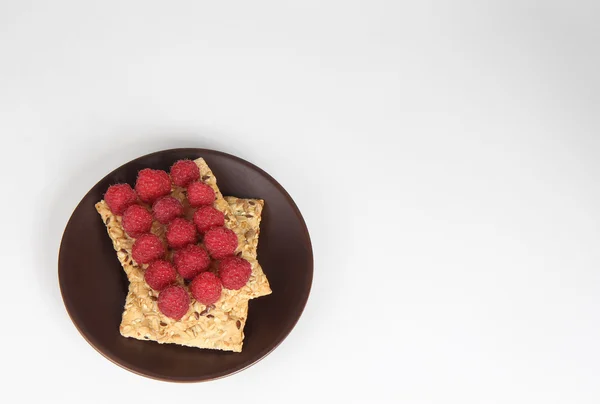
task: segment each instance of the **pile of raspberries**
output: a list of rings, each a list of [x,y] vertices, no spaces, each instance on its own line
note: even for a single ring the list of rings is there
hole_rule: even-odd
[[[170,173],[147,168],[139,171],[134,190],[127,184],[116,184],[109,187],[103,198],[113,214],[122,216],[122,225],[126,233],[135,240],[132,249],[132,257],[139,265],[147,264],[144,276],[146,283],[153,289],[159,291],[158,308],[165,315],[178,321],[189,311],[190,297],[187,289],[178,282],[179,276],[189,283],[189,292],[200,303],[208,305],[218,302],[223,288],[237,290],[247,284],[251,274],[251,263],[234,255],[238,245],[237,234],[224,226],[224,214],[214,207],[215,193],[212,187],[200,181],[200,170],[192,160],[178,160],[170,169]],[[172,184],[186,189],[187,201],[194,210],[193,222],[184,218],[184,207],[180,201],[170,195]],[[165,245],[151,230],[155,221],[164,226],[167,244],[174,251],[172,262],[165,259],[166,253]],[[217,275],[209,271],[211,260],[217,260]]]

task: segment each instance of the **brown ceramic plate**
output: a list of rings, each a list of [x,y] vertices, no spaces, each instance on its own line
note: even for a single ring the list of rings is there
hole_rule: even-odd
[[[239,158],[220,152],[204,149],[173,149],[150,154],[134,160],[113,171],[94,186],[77,206],[66,227],[60,247],[58,267],[60,287],[65,306],[74,324],[86,340],[99,352],[113,362],[133,372],[152,378],[170,381],[189,382],[202,381],[222,377],[239,371],[259,361],[279,345],[295,326],[305,306],[311,287],[313,272],[312,248],[306,225],[296,205],[282,186],[263,170]],[[120,335],[119,326],[128,286],[127,280],[114,251],[104,225],[94,207],[111,183],[124,182],[134,185],[138,170],[148,167],[167,170],[178,159],[203,157],[216,175],[219,186],[224,195],[265,199],[258,253],[258,258],[270,282],[273,291],[271,295],[250,301],[243,351],[236,353],[200,349],[125,338]]]

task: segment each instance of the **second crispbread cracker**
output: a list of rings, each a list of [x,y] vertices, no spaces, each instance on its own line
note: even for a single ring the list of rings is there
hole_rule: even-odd
[[[216,196],[214,207],[225,214],[225,226],[236,233],[238,237],[238,248],[235,252],[249,262],[252,267],[252,273],[249,281],[244,287],[237,291],[231,291],[235,294],[239,294],[245,296],[250,299],[270,294],[272,292],[268,280],[256,258],[256,254],[252,253],[252,249],[246,240],[246,232],[234,214],[231,207],[224,198],[217,185],[217,180],[213,173],[203,158],[199,158],[194,161],[199,168],[202,181],[213,188]]]
[[[157,303],[158,292],[151,289],[145,282],[143,276],[143,266],[137,264],[131,257],[131,247],[134,241],[123,230],[120,217],[113,214],[103,200],[96,204],[96,208],[106,226],[114,248],[130,283],[120,326],[121,335],[142,340],[155,341],[161,343],[172,343],[202,348],[227,350],[241,352],[244,336],[243,332],[248,312],[248,301],[245,296],[224,293],[219,301],[208,307],[197,302],[193,303],[185,316],[178,321],[166,317],[158,310]],[[245,225],[249,253],[255,256],[258,243],[259,228],[263,204],[263,200],[245,200],[228,196],[233,211]],[[163,226],[155,222],[152,229],[153,233],[163,239]]]

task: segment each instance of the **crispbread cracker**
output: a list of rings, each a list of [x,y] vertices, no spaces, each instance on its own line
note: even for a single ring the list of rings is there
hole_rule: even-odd
[[[144,340],[150,340],[162,343],[173,343],[195,347],[227,350],[241,352],[244,335],[243,330],[247,316],[249,294],[224,289],[220,300],[209,307],[194,301],[186,315],[181,320],[176,321],[165,316],[158,310],[157,303],[158,292],[151,289],[145,282],[143,276],[145,265],[139,266],[131,257],[131,250],[134,240],[125,233],[121,225],[121,217],[114,215],[103,200],[96,204],[96,208],[105,224],[119,259],[128,277],[130,284],[120,327],[120,331],[123,336]],[[247,256],[255,259],[259,233],[259,227],[263,205],[263,200],[247,200],[229,197],[229,201],[232,205],[232,214],[239,215],[239,228],[244,230],[243,240]],[[154,221],[151,231],[164,241],[164,226]]]
[[[246,297],[250,299],[270,294],[271,291],[269,283],[261,267],[256,258],[256,253],[246,239],[246,234],[248,230],[244,224],[245,221],[238,220],[234,214],[231,207],[223,197],[218,187],[216,178],[202,157],[194,160],[200,171],[201,180],[212,187],[216,196],[214,207],[224,213],[225,217],[225,226],[235,232],[238,237],[238,247],[236,251],[237,255],[249,261],[252,267],[252,273],[250,279],[246,285],[239,290],[235,291],[227,291],[234,294]],[[246,213],[243,215],[246,219],[250,219],[254,217],[253,213]]]

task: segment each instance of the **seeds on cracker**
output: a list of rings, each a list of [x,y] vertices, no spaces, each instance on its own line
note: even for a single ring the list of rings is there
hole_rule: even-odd
[[[166,244],[166,226],[155,216],[149,233],[134,239],[123,234],[122,218],[111,211],[104,200],[96,204],[96,208],[106,226],[120,261],[130,281],[129,293],[126,300],[120,329],[122,336],[165,343],[175,343],[197,347],[240,351],[244,337],[243,330],[248,309],[248,299],[264,295],[270,293],[269,284],[256,259],[256,248],[258,241],[259,227],[263,201],[253,199],[251,205],[248,200],[229,197],[225,200],[217,188],[216,180],[207,165],[201,158],[193,163],[197,165],[202,178],[212,190],[214,194],[214,200],[210,207],[223,215],[226,229],[232,230],[237,240],[234,251],[239,253],[242,258],[249,260],[252,274],[247,281],[248,287],[236,290],[223,289],[215,302],[207,306],[195,298],[191,298],[185,312],[181,318],[170,317],[159,308],[160,294],[174,287],[188,289],[178,273],[174,282],[160,292],[158,300],[150,284],[159,288],[163,286],[146,280],[146,275],[151,278],[156,261],[164,256],[152,258],[146,263],[138,262],[136,256],[140,255],[139,239],[145,240],[149,236],[156,236],[161,243]],[[170,196],[162,196],[156,199],[174,198],[184,209],[184,216],[191,218],[194,212],[190,211],[185,189],[176,184],[170,188]],[[188,284],[191,290],[194,279],[209,278],[220,280],[211,272],[207,272],[203,269],[197,274],[188,278],[193,282]],[[164,255],[165,260],[175,259],[180,250],[176,249]],[[205,250],[209,265],[206,270],[216,271],[217,267],[216,262],[210,267],[210,258]],[[134,261],[130,258],[135,243],[137,243],[133,257]],[[202,245],[190,244],[186,249],[192,246],[202,249]],[[197,265],[196,258],[190,264]],[[208,301],[198,294],[200,300]],[[147,260],[140,256],[140,262]],[[188,316],[190,305],[192,311]],[[165,177],[159,173],[157,177]]]

